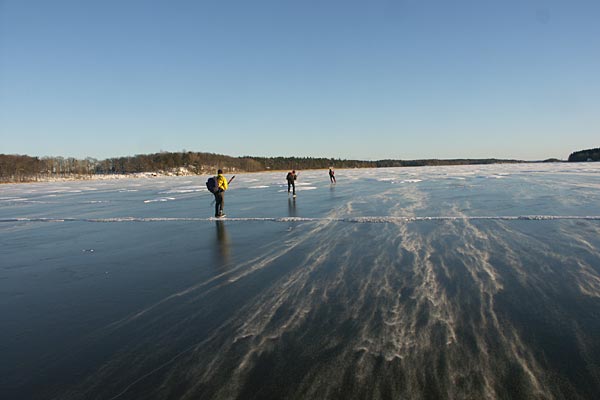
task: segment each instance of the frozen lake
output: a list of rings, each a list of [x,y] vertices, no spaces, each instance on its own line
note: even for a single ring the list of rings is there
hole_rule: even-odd
[[[213,220],[212,196],[204,186],[207,176],[0,185],[0,399],[393,399],[488,398],[598,399],[600,394],[600,163],[583,163],[337,170],[337,184],[331,185],[326,171],[300,171],[295,201],[288,196],[284,172],[237,175],[225,197],[226,220]]]

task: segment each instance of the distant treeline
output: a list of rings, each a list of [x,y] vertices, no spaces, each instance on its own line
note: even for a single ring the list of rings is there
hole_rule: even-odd
[[[235,157],[210,153],[184,152],[163,152],[152,154],[113,158],[98,160],[91,158],[81,159],[58,157],[33,157],[25,155],[10,155],[0,154],[0,182],[23,182],[49,179],[55,177],[85,178],[94,175],[142,173],[209,174],[220,168],[227,172],[254,172],[272,170],[342,168],[409,167],[413,166],[511,163],[522,162],[517,160],[488,159],[420,160],[389,160],[367,161],[326,158],[298,157],[253,157],[249,156]]]
[[[97,161],[88,157],[82,161],[74,158],[52,157],[47,157],[41,158],[24,155],[10,155],[0,154],[0,182],[26,182],[30,181],[41,180],[52,177],[80,177],[94,175]]]
[[[571,153],[568,159],[569,162],[575,162],[596,161],[600,161],[600,148],[593,148],[595,149],[582,150]]]

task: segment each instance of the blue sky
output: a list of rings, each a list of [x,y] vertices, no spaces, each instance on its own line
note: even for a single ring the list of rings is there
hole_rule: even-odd
[[[202,151],[233,155],[333,157],[359,159],[477,158],[492,157],[525,159],[566,158],[571,151],[600,146],[600,1],[488,1],[378,1],[225,1],[63,1],[0,0],[0,153],[104,158],[162,151]]]

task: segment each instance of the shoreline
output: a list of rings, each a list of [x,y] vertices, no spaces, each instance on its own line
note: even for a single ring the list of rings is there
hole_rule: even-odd
[[[182,168],[174,172],[166,172],[162,171],[156,172],[143,172],[119,174],[104,174],[55,176],[37,177],[30,180],[0,182],[0,185],[23,184],[62,182],[93,181],[131,179],[149,179],[169,177],[192,177],[209,176],[211,173],[201,174],[194,173],[184,168]],[[559,163],[578,164],[580,163],[571,163],[564,161],[548,163],[537,161],[522,161],[506,163],[502,162],[494,163],[479,163],[424,165],[389,167],[367,167],[333,168],[337,171],[371,168],[411,168],[434,167],[456,167],[470,165],[478,166],[487,165],[524,164],[554,164]],[[273,170],[267,169],[259,171],[226,171],[225,174],[246,174],[272,172],[274,173],[278,172],[285,173],[289,169],[281,170]],[[301,169],[295,168],[299,171],[327,170],[329,168],[313,168]]]

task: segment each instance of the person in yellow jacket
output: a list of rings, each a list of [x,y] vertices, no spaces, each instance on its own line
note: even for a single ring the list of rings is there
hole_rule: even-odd
[[[220,168],[217,172],[219,174],[215,178],[218,188],[218,190],[214,193],[215,199],[215,217],[224,217],[224,193],[228,188],[228,182],[226,178],[222,174],[224,173]]]

